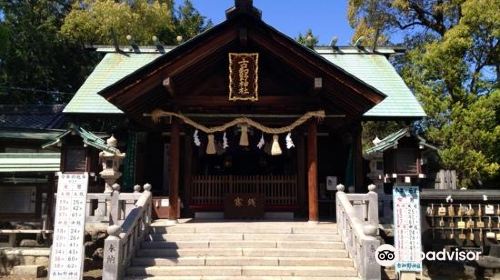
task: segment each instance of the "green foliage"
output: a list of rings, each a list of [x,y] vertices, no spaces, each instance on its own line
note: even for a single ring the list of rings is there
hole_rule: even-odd
[[[0,60],[2,64],[0,68],[0,85],[3,91],[8,93],[0,96],[0,103],[32,103],[30,104],[61,102],[68,101],[71,96],[51,93],[59,91],[64,92],[74,92],[81,83],[91,61],[93,61],[89,55],[85,54],[81,47],[69,43],[58,35],[58,31],[64,17],[70,6],[69,1],[51,1],[47,0],[33,1],[22,1],[0,1],[0,9],[4,14],[3,27],[8,30],[5,41],[2,45],[3,51],[0,51]],[[31,88],[40,90],[36,92],[27,90]]]
[[[434,128],[430,128],[428,132],[429,137],[433,139],[442,139],[443,145],[447,148],[440,150],[440,155],[445,168],[461,170],[463,175],[462,185],[471,185],[482,180],[497,176],[500,169],[500,90],[496,90],[488,95],[481,96],[467,108],[459,105],[455,105],[452,110],[451,115],[452,122],[448,125],[444,126],[440,129]]]
[[[413,90],[424,107],[428,117],[418,124],[424,131],[425,137],[439,146],[443,167],[457,170],[461,180],[460,185],[471,187],[493,178],[498,178],[500,173],[499,142],[499,126],[498,93],[500,66],[500,49],[499,45],[500,31],[500,0],[380,0],[373,6],[374,0],[349,0],[349,19],[352,26],[359,30],[363,30],[381,28],[381,33],[386,35],[396,30],[405,32],[406,36],[405,43],[410,49],[403,57],[398,59],[398,67],[404,79]]]
[[[308,29],[304,36],[302,33],[299,33],[298,37],[294,39],[298,42],[303,45],[312,49],[313,48],[318,44],[319,40],[319,38],[313,34],[312,30],[310,29]]]
[[[210,23],[198,13],[189,0],[185,0],[182,6],[177,11],[173,6],[173,0],[148,0],[126,1],[104,0],[61,0],[57,1],[49,0],[26,1],[22,0],[13,0],[9,1],[0,1],[0,10],[5,15],[0,25],[0,92],[9,94],[0,94],[0,103],[27,104],[68,102],[98,61],[98,55],[85,49],[85,43],[110,44],[114,41],[110,30],[114,30],[120,43],[128,43],[125,36],[131,34],[136,43],[151,44],[153,35],[157,36],[162,43],[174,44],[178,35],[186,39],[190,38],[209,27]]]
[[[0,23],[0,55],[4,54],[7,49],[8,43],[8,36],[9,31],[7,27],[4,23]]]
[[[177,12],[174,8],[173,0],[161,1],[140,0],[129,2],[110,0],[85,0],[73,3],[72,10],[65,19],[60,32],[63,36],[72,40],[90,44],[113,44],[113,31],[119,44],[128,44],[127,35],[131,35],[136,44],[153,44],[152,37],[156,36],[160,42],[168,44],[177,44],[176,37],[181,36],[185,39],[191,38],[207,28],[209,24],[194,8],[190,0],[185,0],[183,5]]]

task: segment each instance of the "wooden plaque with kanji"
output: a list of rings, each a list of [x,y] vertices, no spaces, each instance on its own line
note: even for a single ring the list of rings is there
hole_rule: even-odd
[[[238,194],[229,194],[225,196],[224,203],[224,218],[229,219],[258,219],[264,217],[264,198],[262,195],[255,193],[240,193]]]
[[[258,99],[258,65],[259,53],[229,53],[229,100],[234,101],[240,100],[257,101]]]

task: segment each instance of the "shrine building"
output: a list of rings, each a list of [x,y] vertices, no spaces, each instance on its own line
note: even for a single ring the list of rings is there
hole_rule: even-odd
[[[134,184],[152,183],[157,208],[169,204],[169,211],[158,216],[173,219],[188,217],[231,216],[232,202],[238,201],[244,206],[259,206],[263,217],[301,217],[312,221],[332,217],[336,182],[353,187],[358,192],[365,191],[367,170],[363,165],[361,137],[361,122],[365,120],[415,120],[425,116],[423,109],[390,62],[390,57],[405,50],[389,47],[335,46],[308,48],[265,23],[251,1],[236,0],[234,7],[227,10],[225,21],[176,46],[98,46],[95,50],[106,54],[63,111],[76,126],[90,126],[94,132],[104,132],[118,139],[118,148],[126,154],[121,181],[122,189],[131,191]],[[61,170],[99,172],[97,150],[70,142],[63,142],[61,158],[68,163]],[[100,123],[107,123],[106,131],[99,131]]]

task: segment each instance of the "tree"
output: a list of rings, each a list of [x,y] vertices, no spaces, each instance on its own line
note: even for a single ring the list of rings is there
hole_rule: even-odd
[[[405,43],[410,49],[407,53],[396,61],[398,69],[406,82],[412,89],[424,107],[428,117],[418,124],[428,139],[438,145],[444,167],[457,170],[463,186],[479,185],[482,181],[499,176],[500,168],[498,154],[498,107],[491,105],[497,100],[500,68],[499,40],[500,36],[500,0],[349,0],[349,21],[356,30],[377,30],[389,39],[391,33],[397,31],[406,34]]]
[[[173,0],[163,1],[138,0],[132,2],[109,0],[85,0],[73,3],[72,10],[65,19],[60,33],[68,39],[88,44],[112,44],[114,35],[119,44],[128,44],[127,35],[131,36],[134,42],[138,44],[152,44],[152,37],[156,36],[160,42],[167,44],[177,44],[176,37],[181,36],[185,39],[189,39],[209,27],[210,23],[205,20],[193,6],[189,0],[185,0],[183,6],[177,11],[175,10]]]
[[[54,1],[46,0],[32,1],[15,0],[11,1],[0,1],[0,9],[4,14],[3,29],[9,31],[3,34],[6,38],[0,52],[0,81],[1,91],[8,93],[0,95],[0,103],[29,104],[63,102],[69,100],[70,95],[59,94],[59,92],[73,93],[82,82],[84,75],[88,73],[91,58],[77,45],[69,43],[58,35],[58,30],[70,6],[70,1]]]
[[[299,33],[298,37],[294,39],[298,42],[303,45],[307,47],[312,48],[318,44],[319,40],[319,38],[313,34],[312,30],[310,29],[307,31],[304,36],[302,33]]]
[[[0,24],[0,55],[1,55],[6,52],[8,42],[8,38],[9,32],[7,27],[3,22],[1,23]]]
[[[99,58],[97,54],[86,50],[85,44],[110,44],[114,41],[110,30],[114,30],[117,38],[122,43],[128,43],[125,36],[131,34],[136,43],[152,43],[152,35],[157,36],[162,43],[177,44],[176,37],[180,35],[187,40],[210,26],[188,0],[177,10],[173,8],[173,0],[148,0],[126,1],[102,0],[57,0],[12,0],[10,1],[0,1],[0,10],[3,15],[3,22],[0,22],[0,92],[5,92],[9,94],[0,94],[0,103],[27,104],[68,102],[96,64]]]

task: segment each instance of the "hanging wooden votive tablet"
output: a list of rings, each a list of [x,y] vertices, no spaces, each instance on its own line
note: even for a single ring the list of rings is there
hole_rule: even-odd
[[[239,145],[242,146],[247,146],[249,145],[248,134],[248,127],[246,125],[242,125],[241,128],[241,133]]]
[[[206,153],[212,155],[216,153],[216,151],[214,139],[214,135],[213,134],[209,134],[211,135],[208,135],[208,141],[206,151]]]
[[[282,154],[282,150],[281,149],[278,141],[279,137],[278,135],[273,135],[273,141],[271,151],[271,155],[280,155]]]

